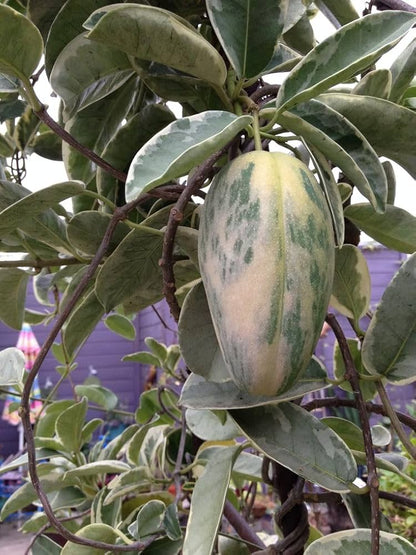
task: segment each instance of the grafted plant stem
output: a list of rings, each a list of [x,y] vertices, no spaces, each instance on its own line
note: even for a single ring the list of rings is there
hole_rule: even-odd
[[[360,387],[358,374],[345,336],[341,327],[333,314],[328,314],[326,319],[327,323],[331,326],[339,345],[345,367],[345,377],[351,385],[360,419],[363,434],[368,470],[368,485],[370,489],[371,515],[371,555],[378,555],[379,551],[380,537],[380,512],[378,492],[379,483],[377,473],[370,426],[365,404]]]

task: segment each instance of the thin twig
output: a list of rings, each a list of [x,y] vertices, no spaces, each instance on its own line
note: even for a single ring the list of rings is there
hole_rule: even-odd
[[[366,455],[368,471],[368,479],[367,483],[370,489],[371,515],[371,555],[378,555],[380,542],[380,512],[378,492],[379,483],[377,473],[375,458],[373,450],[371,431],[365,404],[360,388],[359,378],[344,332],[333,314],[328,314],[326,320],[331,327],[335,335],[339,345],[345,367],[345,377],[351,385],[360,419]]]
[[[108,173],[120,181],[124,183],[127,177],[125,173],[118,170],[108,163],[106,161],[91,150],[80,143],[51,117],[44,106],[42,105],[41,109],[34,112],[40,120],[44,123],[63,140],[87,158],[103,169]]]
[[[355,400],[339,398],[337,397],[328,397],[326,398],[314,399],[300,406],[306,410],[309,411],[327,407],[331,408],[344,407],[349,407],[356,408]],[[416,419],[407,414],[396,411],[395,412],[398,418],[402,423],[416,432]],[[367,401],[365,404],[366,410],[371,413],[388,416],[386,409],[382,405]]]
[[[403,428],[398,418],[396,413],[393,408],[389,399],[386,391],[383,384],[379,380],[376,385],[379,396],[390,420],[392,426],[399,438],[403,445],[406,449],[411,457],[416,461],[416,447],[412,443]]]
[[[176,231],[183,218],[185,208],[192,196],[202,185],[206,179],[209,172],[216,162],[226,151],[229,145],[210,156],[205,162],[198,166],[192,175],[189,179],[186,187],[182,192],[176,203],[171,209],[163,240],[162,257],[159,263],[162,270],[163,280],[163,292],[170,309],[172,315],[176,322],[179,320],[180,308],[175,295],[176,288],[173,267],[173,250]]]
[[[224,515],[239,536],[243,539],[248,541],[257,546],[261,549],[265,549],[265,545],[246,521],[232,504],[227,498],[224,505]],[[257,550],[248,545],[250,552],[254,552]]]
[[[376,8],[381,10],[385,9],[396,10],[401,10],[416,13],[416,8],[401,0],[376,0],[370,3],[376,6]]]
[[[410,508],[415,509],[416,509],[416,500],[412,499],[400,494],[383,491],[379,490],[379,497]]]

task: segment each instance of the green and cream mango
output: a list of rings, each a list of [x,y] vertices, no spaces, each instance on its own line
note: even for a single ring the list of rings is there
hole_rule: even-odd
[[[199,264],[213,322],[219,343],[231,377],[239,388],[254,395],[275,395],[291,386],[300,376],[310,361],[324,321],[332,288],[334,265],[334,241],[330,215],[322,192],[313,175],[303,163],[288,154],[255,151],[240,156],[225,166],[213,180],[202,211],[199,239]]]

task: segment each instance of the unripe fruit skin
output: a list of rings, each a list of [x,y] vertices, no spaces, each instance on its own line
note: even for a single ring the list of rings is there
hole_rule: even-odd
[[[213,180],[202,210],[199,239],[199,265],[216,334],[231,377],[239,388],[253,395],[275,395],[287,389],[298,379],[309,363],[324,321],[332,288],[334,265],[334,241],[330,215],[322,192],[312,173],[302,162],[286,154],[255,151],[240,156],[225,166]]]

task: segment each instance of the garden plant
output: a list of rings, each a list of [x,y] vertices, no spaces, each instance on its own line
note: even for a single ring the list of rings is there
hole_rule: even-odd
[[[0,320],[18,331],[24,321],[51,329],[30,373],[24,372],[24,355],[12,346],[0,352],[0,386],[4,394],[10,386],[21,399],[19,410],[25,433],[26,451],[0,469],[27,468],[27,481],[4,503],[1,519],[34,503],[44,508],[24,523],[22,532],[35,534],[30,548],[35,555],[121,553],[205,555],[250,553],[317,554],[415,554],[416,549],[405,526],[394,527],[395,506],[411,527],[415,520],[415,414],[393,408],[388,392],[416,381],[416,254],[416,217],[395,205],[395,163],[416,178],[416,38],[406,44],[386,68],[382,57],[416,27],[416,9],[401,0],[364,2],[359,14],[350,0],[147,0],[115,3],[108,0],[0,0],[0,251],[8,255],[0,258]],[[110,443],[96,438],[103,419],[86,417],[90,408],[117,413],[117,397],[102,385],[77,383],[77,354],[102,318],[114,332],[131,338],[137,313],[165,298],[178,325],[178,344],[166,346],[148,337],[148,350],[124,356],[153,370],[150,388],[141,394],[129,425]],[[388,286],[377,309],[370,311],[371,285],[366,261],[359,247],[361,231],[383,245],[409,255]],[[69,180],[42,188],[34,192],[25,187],[25,162],[33,153],[63,163]],[[58,384],[44,400],[43,409],[32,426],[29,409],[32,386],[50,349],[57,360]],[[353,526],[325,535],[311,524],[311,506],[346,506]],[[313,353],[324,324],[335,334],[334,370],[328,371]],[[253,527],[254,502],[259,495],[273,500],[273,530],[259,534]],[[52,118],[39,92],[39,79],[46,77],[60,104],[59,116]],[[26,289],[31,278],[44,310],[26,310]],[[73,380],[74,399],[59,399],[59,382]],[[319,17],[332,28],[325,39],[315,38]],[[356,422],[333,414],[343,406],[355,409]],[[348,318],[348,339],[338,315]],[[72,198],[71,210],[60,204]]]

